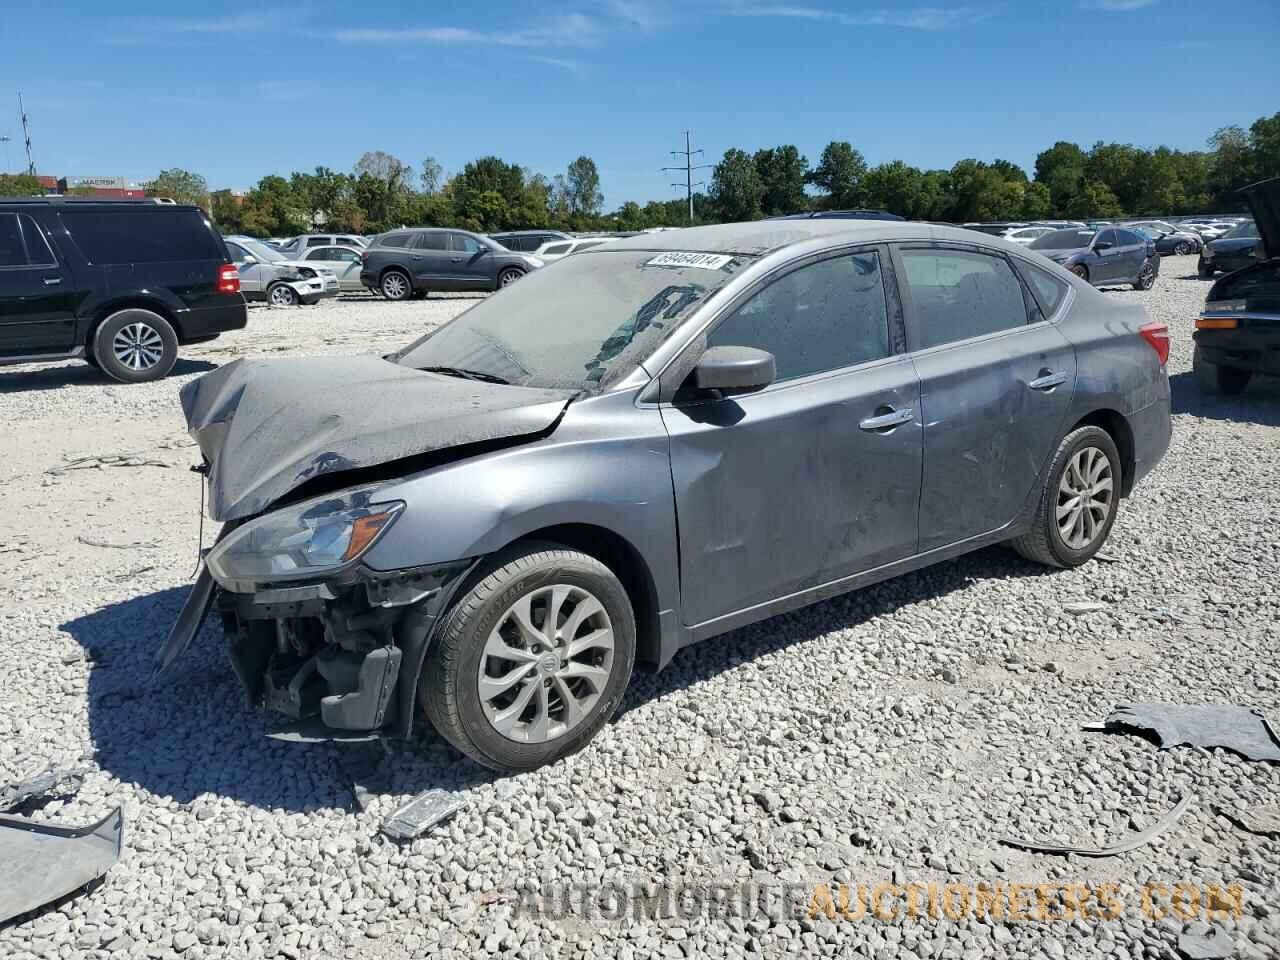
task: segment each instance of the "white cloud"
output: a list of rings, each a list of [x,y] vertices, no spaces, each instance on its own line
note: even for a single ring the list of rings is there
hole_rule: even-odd
[[[991,12],[988,8],[969,6],[946,8],[941,7],[889,8],[867,9],[855,11],[835,10],[816,7],[780,4],[754,5],[734,2],[727,11],[732,15],[746,17],[764,17],[797,19],[833,23],[843,26],[884,26],[934,31],[969,25],[987,19]]]
[[[531,48],[554,47],[593,47],[601,42],[606,30],[596,19],[580,14],[571,14],[558,17],[539,25],[508,31],[491,31],[445,26],[394,28],[346,28],[331,33],[332,38],[345,43],[424,43],[442,45],[490,45]]]
[[[1154,5],[1158,0],[1082,0],[1081,8],[1115,12],[1125,12],[1137,10]]]

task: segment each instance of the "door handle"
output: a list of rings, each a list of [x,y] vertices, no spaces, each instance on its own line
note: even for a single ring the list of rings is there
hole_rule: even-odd
[[[862,430],[873,432],[889,432],[897,426],[909,422],[913,419],[913,408],[904,408],[900,410],[895,410],[891,407],[885,405],[878,408],[875,414],[860,421],[859,426]]]
[[[455,258],[451,258],[451,262],[455,263],[459,263],[462,262],[463,258],[459,257],[453,257]]]
[[[1054,372],[1047,369],[1041,369],[1040,375],[1028,382],[1028,387],[1034,390],[1045,392],[1051,391],[1056,387],[1064,383],[1067,379],[1067,374],[1063,372]]]
[[[57,285],[61,283],[62,281],[60,277],[48,277],[43,279],[43,283],[48,286]]]
[[[410,258],[415,261],[419,261],[422,260],[422,257],[418,255],[414,255]]]

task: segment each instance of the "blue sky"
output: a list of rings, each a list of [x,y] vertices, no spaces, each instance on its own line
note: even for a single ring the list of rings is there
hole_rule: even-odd
[[[678,196],[664,167],[688,127],[711,163],[729,147],[755,148],[793,142],[814,162],[829,139],[849,139],[873,164],[897,158],[922,167],[949,166],[960,157],[1007,158],[1030,169],[1036,153],[1058,139],[1199,148],[1216,128],[1280,111],[1275,52],[1280,43],[1280,4],[1273,0],[1063,0],[1059,2],[754,0],[603,0],[583,4],[475,2],[452,4],[338,0],[186,6],[157,2],[50,0],[9,5],[0,18],[0,135],[12,135],[10,168],[18,168],[21,150],[15,91],[24,91],[39,171],[56,174],[150,177],[162,167],[181,166],[203,173],[212,187],[250,187],[260,176],[323,165],[347,171],[364,150],[383,149],[416,166],[431,154],[450,172],[489,152],[552,176],[583,152],[598,163],[607,205]]]

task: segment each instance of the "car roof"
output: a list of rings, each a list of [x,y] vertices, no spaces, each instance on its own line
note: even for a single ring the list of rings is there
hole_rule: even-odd
[[[885,221],[853,219],[799,219],[795,220],[767,220],[676,229],[619,239],[607,245],[609,252],[632,250],[643,251],[687,251],[760,255],[794,244],[827,237],[856,242],[870,242],[921,239],[974,243],[981,237],[984,244],[999,238],[965,229],[936,225],[919,221]]]

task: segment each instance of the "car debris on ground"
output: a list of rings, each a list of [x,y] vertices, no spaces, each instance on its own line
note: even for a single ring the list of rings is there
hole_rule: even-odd
[[[1128,704],[1117,707],[1101,725],[1091,725],[1086,729],[1136,729],[1153,733],[1162,750],[1183,745],[1205,748],[1221,747],[1250,760],[1280,762],[1280,741],[1262,712],[1245,706],[1216,704],[1183,705],[1175,703],[1158,702]]]
[[[48,799],[68,797],[76,793],[82,785],[85,777],[89,771],[85,768],[59,768],[51,766],[40,773],[25,780],[0,787],[0,813],[8,813],[22,806],[32,799]]]
[[[82,827],[69,827],[23,817],[0,815],[0,923],[62,898],[104,875],[119,858],[122,850],[124,821],[122,808],[118,808],[94,824]]]
[[[1170,811],[1146,828],[1128,836],[1119,842],[1102,847],[1076,846],[1024,840],[1010,837],[1001,838],[999,843],[1033,852],[1064,855],[1072,854],[1093,858],[1109,857],[1128,852],[1148,843],[1173,825],[1185,812],[1193,800],[1189,793],[1181,799]]]
[[[383,823],[381,829],[382,833],[394,840],[407,841],[416,838],[433,826],[451,817],[467,805],[465,796],[444,789],[434,788],[421,793],[392,813]]]

